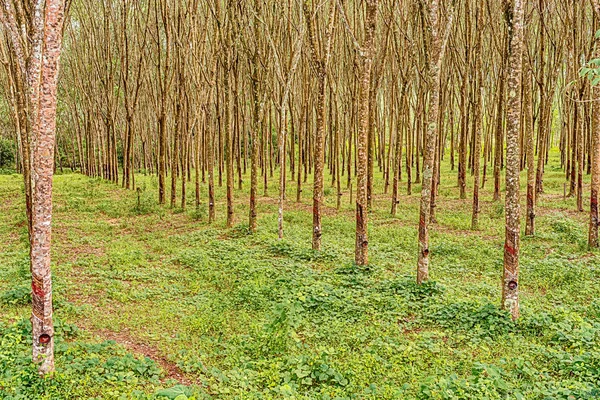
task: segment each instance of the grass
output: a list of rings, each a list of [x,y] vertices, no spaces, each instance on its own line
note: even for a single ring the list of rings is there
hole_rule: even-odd
[[[415,285],[419,185],[413,186],[413,196],[402,195],[396,218],[389,215],[390,195],[384,195],[381,174],[377,175],[376,197],[369,218],[369,267],[354,266],[354,211],[345,190],[341,210],[335,210],[336,190],[327,192],[322,253],[311,251],[311,185],[305,183],[302,203],[295,204],[295,184],[289,183],[284,222],[285,239],[277,240],[276,178],[269,181],[271,198],[259,198],[259,232],[250,236],[247,229],[248,175],[242,191],[236,190],[236,227],[225,229],[224,187],[217,189],[217,222],[208,226],[205,205],[196,212],[191,191],[187,211],[156,206],[157,178],[148,176],[135,176],[142,191],[139,206],[136,193],[103,181],[76,174],[56,175],[54,198],[53,269],[57,327],[57,373],[52,379],[39,379],[30,361],[28,267],[21,176],[0,174],[0,398],[14,399],[131,398],[308,399],[561,399],[598,398],[600,394],[600,275],[598,253],[587,251],[587,213],[575,212],[575,199],[562,199],[563,172],[549,167],[545,179],[546,192],[539,201],[536,237],[521,240],[521,319],[514,324],[499,307],[504,225],[503,203],[492,202],[490,178],[481,194],[482,208],[479,231],[470,230],[471,200],[459,200],[455,173],[444,163],[435,225],[431,233],[431,284]]]

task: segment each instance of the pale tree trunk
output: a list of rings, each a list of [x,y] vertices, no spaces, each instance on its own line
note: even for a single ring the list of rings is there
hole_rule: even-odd
[[[361,50],[362,56],[362,67],[360,77],[359,102],[358,118],[359,120],[359,129],[357,135],[357,176],[356,211],[356,228],[355,261],[356,265],[368,265],[368,259],[367,204],[367,184],[369,125],[369,102],[372,67],[378,0],[367,0],[366,5],[367,9],[365,25],[365,39]],[[348,21],[344,18],[345,25]]]
[[[467,109],[467,79],[465,76],[461,85],[461,99],[460,103],[461,119],[461,126],[459,142],[459,154],[458,177],[459,194],[460,199],[466,199],[466,180],[467,158],[467,151],[468,121],[466,107]]]
[[[376,133],[376,115],[375,115],[377,107],[376,100],[377,91],[376,86],[377,76],[377,67],[375,64],[371,69],[371,81],[369,91],[369,100],[368,135],[367,158],[367,208],[369,212],[372,208],[373,186],[374,176],[373,178],[375,137]],[[372,58],[375,58],[375,52],[373,52]]]
[[[526,142],[527,176],[527,203],[526,226],[525,235],[532,236],[535,234],[535,200],[536,194],[535,185],[536,181],[535,154],[534,135],[532,103],[532,78],[530,66],[524,78],[523,89],[523,96],[524,102],[523,106]]]
[[[578,121],[579,126],[577,132],[578,132],[577,145],[577,187],[576,196],[577,210],[583,213],[583,175],[584,147],[583,149],[585,139],[584,134],[584,107],[579,105],[578,109],[581,114],[581,121],[582,122]],[[584,92],[580,91],[579,103],[580,101],[583,105],[583,98]]]
[[[431,193],[433,177],[434,161],[438,131],[440,84],[440,73],[445,47],[445,38],[449,32],[453,17],[451,13],[446,30],[446,35],[440,34],[439,25],[439,0],[432,0],[429,5],[431,42],[429,72],[430,92],[428,113],[427,118],[428,122],[425,139],[423,162],[423,174],[420,207],[419,230],[418,236],[419,246],[419,252],[417,270],[417,280],[419,284],[429,280],[429,226],[431,206]]]
[[[476,59],[475,64],[476,84],[474,92],[475,99],[474,100],[474,128],[473,132],[474,136],[474,162],[473,166],[474,174],[473,198],[472,211],[472,222],[471,227],[474,231],[479,228],[479,217],[480,209],[479,198],[480,176],[481,149],[482,123],[482,104],[483,86],[482,55],[482,45],[481,40],[483,25],[483,4],[478,1],[476,12],[476,32],[477,30],[475,54]]]
[[[469,89],[468,68],[461,73],[459,68],[462,79],[460,90],[460,121],[459,154],[458,179],[459,195],[460,199],[466,199],[467,195],[466,174],[467,168],[467,150],[469,134]],[[465,3],[465,22],[464,37],[465,49],[464,53],[465,67],[469,65],[471,58],[471,31],[470,20],[471,16],[470,7],[470,0]]]
[[[260,50],[259,43],[255,42],[253,51],[251,55],[251,75],[250,79],[253,108],[251,132],[250,187],[249,214],[249,229],[253,234],[257,229],[257,212],[256,207],[257,203],[258,181],[258,164],[260,156],[260,146],[259,142],[262,111],[263,107],[259,97],[260,79],[259,71],[260,59]],[[260,4],[259,0],[254,0],[254,21],[253,32],[256,40],[260,36],[258,16],[260,8]]]
[[[284,230],[283,229],[283,215],[285,195],[285,159],[286,161],[285,152],[285,138],[287,130],[287,121],[286,117],[287,111],[287,98],[282,101],[280,112],[280,132],[278,136],[278,151],[280,164],[279,179],[279,190],[278,213],[278,238],[283,239]]]
[[[394,176],[393,174],[392,205],[391,212],[392,216],[396,216],[398,201],[398,188],[402,167],[402,140],[404,132],[404,122],[405,116],[401,114],[404,109],[405,95],[405,84],[403,81],[400,93],[400,102],[395,102],[401,109],[396,123],[395,156],[393,166]]]
[[[49,0],[46,2],[44,35],[45,43],[41,79],[41,87],[38,129],[34,129],[32,158],[33,180],[33,231],[31,247],[32,281],[32,292],[33,360],[40,363],[39,371],[44,374],[54,371],[54,351],[52,311],[52,281],[50,263],[53,157],[56,127],[57,86],[59,59],[62,46],[62,28],[65,16],[65,5],[63,0]]]
[[[406,153],[406,160],[405,160],[407,176],[407,182],[406,193],[408,196],[412,195],[412,172],[413,150],[413,142],[414,140],[413,131],[410,127],[410,121],[406,121],[407,126],[406,133],[407,148]]]
[[[340,162],[340,152],[343,159],[343,151],[341,148],[343,139],[342,135],[340,119],[338,112],[338,105],[337,100],[333,103],[332,108],[336,110],[335,115],[335,159],[334,159],[336,167],[335,169],[336,179],[336,188],[337,192],[336,201],[336,209],[339,211],[341,207],[342,194],[341,183],[341,176],[343,168],[342,162]],[[336,94],[332,94],[332,97],[336,96]]]
[[[307,128],[307,124],[310,122],[307,116],[309,111],[309,107],[307,105],[308,90],[305,90],[303,100],[304,98],[304,104],[301,108],[301,116],[300,120],[305,122],[301,124],[302,126],[298,131],[298,149],[299,147],[298,156],[297,182],[296,197],[296,202],[299,203],[301,202],[302,185],[302,165],[306,166],[305,161],[305,157],[303,157],[305,143],[303,141],[303,135],[306,136]]]
[[[213,120],[212,111],[212,103],[207,99],[205,111],[206,119],[205,140],[207,164],[208,188],[208,223],[211,224],[215,219],[215,197],[214,170],[215,158],[214,149],[215,145],[214,140],[218,126]],[[218,100],[218,59],[216,56],[212,68],[212,73],[214,77],[214,87],[216,87],[217,97]],[[218,118],[219,111],[218,108],[214,111]]]
[[[312,248],[315,250],[321,250],[321,245],[322,228],[321,223],[321,208],[323,201],[323,190],[324,150],[325,128],[326,123],[325,119],[326,81],[326,72],[324,66],[320,66],[318,74],[319,78],[318,85],[317,108],[317,124],[314,148],[314,169],[313,208],[313,217]]]
[[[230,33],[226,33],[227,41],[227,45],[225,46],[224,65],[223,71],[224,75],[224,112],[224,131],[225,129],[224,159],[226,166],[226,186],[227,208],[227,228],[232,228],[234,224],[234,208],[233,187],[234,183],[233,148],[233,144],[231,118],[231,104],[233,101],[230,91],[230,65],[229,61],[230,41]]]
[[[167,149],[167,100],[172,77],[171,58],[171,47],[172,43],[170,34],[169,15],[170,10],[169,3],[158,0],[155,0],[155,21],[156,36],[160,39],[160,26],[164,27],[164,39],[165,51],[163,57],[162,50],[163,43],[161,39],[157,43],[157,61],[156,68],[159,100],[159,104],[157,117],[159,135],[158,136],[158,164],[159,186],[159,204],[165,204],[166,200]]]
[[[436,213],[437,204],[436,203],[438,188],[438,177],[440,162],[440,145],[441,147],[440,138],[441,131],[440,126],[440,120],[439,118],[442,113],[438,108],[438,133],[435,139],[435,146],[432,177],[430,206],[429,223],[432,224],[437,224]],[[438,104],[441,105],[443,101],[440,95]]]
[[[599,248],[598,229],[599,222],[598,213],[598,191],[600,188],[600,88],[597,84],[593,89],[593,95],[594,99],[593,106],[593,123],[591,135],[592,141],[590,152],[592,157],[591,164],[591,187],[590,210],[590,217],[588,241],[589,248]],[[597,18],[600,17],[600,2],[597,0],[592,1]],[[600,39],[597,38],[595,42],[595,58],[600,58]]]
[[[193,135],[192,139],[194,144],[194,157],[195,179],[195,204],[196,212],[198,213],[200,206],[200,175],[203,168],[201,164],[201,155],[200,157],[201,147],[200,143],[201,139],[201,135],[200,131],[196,131]],[[204,129],[201,130],[204,131]]]
[[[277,76],[283,87],[282,94],[279,106],[280,116],[280,122],[278,140],[278,151],[280,164],[279,179],[278,223],[278,235],[279,239],[283,239],[283,214],[285,195],[285,176],[286,158],[285,149],[287,129],[287,110],[293,79],[301,57],[305,30],[303,24],[293,45],[293,51],[289,66],[288,73],[284,75],[284,70],[279,58],[277,49],[269,32],[268,37],[269,43],[273,51]]]
[[[208,223],[211,224],[215,219],[215,206],[214,173],[214,165],[215,161],[214,156],[214,145],[213,138],[215,135],[214,124],[212,120],[212,113],[207,110],[207,120],[208,120],[207,127],[210,127],[205,132],[207,152],[207,165],[208,187]],[[207,103],[207,109],[210,110],[211,105]]]
[[[600,188],[600,88],[596,85],[593,90],[594,97],[593,110],[593,119],[594,117],[592,132],[592,145],[591,152],[592,158],[591,167],[591,187],[590,210],[590,218],[588,244],[590,248],[599,248],[598,231],[599,220],[598,217],[598,191]],[[596,58],[600,58],[600,41],[596,40]]]
[[[186,191],[187,189],[186,184],[189,180],[190,176],[189,175],[190,162],[189,153],[188,128],[188,123],[189,119],[187,113],[188,107],[186,103],[184,98],[180,98],[182,103],[184,108],[183,113],[183,120],[181,123],[180,129],[182,129],[181,135],[180,133],[182,154],[181,159],[181,172],[182,176],[181,197],[181,209],[184,210],[186,209],[187,197]]]
[[[538,120],[538,157],[536,171],[536,203],[543,191],[544,153],[545,155],[544,144],[546,141],[546,105],[549,101],[547,83],[545,79],[546,59],[545,49],[546,33],[543,27],[545,16],[543,4],[542,0],[539,0],[539,10],[542,27],[539,31],[539,43],[538,47],[539,59],[539,65],[536,66],[540,76],[538,82],[540,100]],[[575,181],[575,176],[573,175],[573,184]]]
[[[256,52],[253,62],[252,69],[251,86],[253,102],[253,119],[251,131],[251,165],[250,172],[251,174],[249,212],[249,228],[250,232],[256,232],[257,226],[257,220],[256,201],[258,186],[258,162],[260,146],[259,147],[260,111],[261,109],[258,96],[258,57]]]
[[[270,122],[268,127],[267,125],[266,117],[263,123],[263,136],[262,140],[263,152],[263,164],[262,168],[263,182],[263,196],[268,196],[268,164],[270,160],[270,150],[269,152],[270,144],[270,133],[271,131],[270,126]],[[269,122],[271,118],[271,106],[269,106]]]
[[[50,265],[52,201],[52,179],[53,175],[56,128],[57,84],[59,61],[62,45],[62,33],[66,6],[64,0],[41,0],[32,5],[31,31],[25,33],[31,41],[21,41],[20,34],[16,22],[17,12],[9,2],[5,2],[0,10],[0,17],[11,41],[11,50],[19,68],[19,73],[27,83],[28,130],[31,134],[31,158],[23,162],[31,162],[31,198],[32,202],[31,219],[30,254],[32,281],[32,303],[33,361],[39,364],[39,372],[44,375],[54,371],[54,330],[52,316],[52,281]],[[25,43],[30,46],[27,50],[21,46]]]
[[[166,173],[166,150],[167,146],[166,133],[166,115],[161,113],[158,120],[159,137],[158,142],[159,142],[158,163],[159,185],[159,204],[165,204],[166,195],[165,191]]]
[[[503,39],[503,58],[500,73],[499,87],[498,89],[499,93],[498,97],[495,132],[495,142],[493,172],[494,174],[494,191],[493,200],[498,202],[501,198],[500,192],[501,178],[501,172],[503,152],[503,147],[504,127],[503,123],[504,117],[503,112],[505,100],[506,62],[508,55],[508,41],[505,35]]]
[[[181,127],[181,105],[178,100],[175,109],[176,109],[174,118],[175,124],[172,141],[171,166],[171,184],[170,203],[170,207],[173,208],[176,206],[177,183],[177,179],[179,171],[179,164],[180,158],[179,151],[180,145],[179,143],[181,132],[180,133]],[[183,171],[181,171],[181,172],[183,176]]]
[[[514,0],[513,19],[508,28],[512,30],[510,48],[508,79],[507,125],[506,176],[505,220],[506,224],[505,235],[502,304],[503,308],[510,312],[513,319],[519,318],[518,288],[519,256],[520,226],[519,182],[520,162],[519,137],[521,121],[520,117],[522,109],[520,90],[522,77],[522,52],[524,32],[524,9],[523,0]]]
[[[313,62],[317,71],[318,84],[317,105],[317,123],[314,150],[314,176],[313,199],[313,219],[312,248],[319,251],[321,247],[322,226],[321,225],[321,209],[323,201],[324,143],[326,122],[325,117],[327,69],[331,53],[332,33],[335,17],[335,1],[331,2],[328,25],[326,33],[325,44],[324,49],[317,48],[318,42],[312,16],[317,12],[310,8],[308,0],[304,0],[304,12],[307,25],[310,48]],[[321,58],[318,54],[322,54]]]
[[[130,28],[129,18],[130,12],[139,12],[143,11],[135,6],[133,8],[127,2],[123,2],[121,10],[121,27],[122,29],[120,37],[121,69],[121,80],[123,88],[123,94],[125,114],[125,137],[123,167],[123,186],[128,189],[132,188],[135,189],[135,181],[133,160],[134,156],[134,133],[135,114],[138,104],[138,100],[141,86],[143,82],[142,72],[145,65],[143,61],[143,51],[139,51],[139,56],[134,60],[138,63],[132,68],[131,42],[133,38]],[[145,48],[148,29],[147,23],[140,35],[142,42],[141,47]],[[138,72],[132,78],[131,74],[131,69]]]

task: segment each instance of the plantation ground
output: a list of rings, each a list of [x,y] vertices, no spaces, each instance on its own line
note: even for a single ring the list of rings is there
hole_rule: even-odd
[[[311,187],[306,183],[301,204],[295,204],[295,184],[289,183],[285,215],[285,241],[277,240],[276,178],[270,184],[271,198],[260,198],[258,234],[247,235],[248,176],[243,191],[235,190],[237,227],[225,230],[224,188],[218,188],[217,221],[209,227],[204,205],[197,213],[190,202],[186,212],[156,206],[156,177],[135,177],[143,190],[139,206],[136,193],[74,173],[55,176],[53,258],[55,313],[57,321],[57,372],[53,379],[41,380],[30,363],[28,253],[21,176],[0,175],[0,399],[150,398],[293,399],[571,399],[600,397],[600,273],[597,254],[586,250],[587,213],[575,213],[574,199],[563,200],[563,172],[549,165],[537,218],[537,236],[522,240],[521,283],[522,318],[515,325],[499,308],[504,223],[503,202],[492,203],[490,179],[482,195],[481,230],[470,231],[471,200],[458,200],[455,172],[444,166],[437,211],[438,223],[432,230],[431,284],[415,286],[419,185],[406,197],[404,181],[397,218],[389,215],[390,199],[379,186],[369,225],[370,267],[353,266],[354,214],[345,190],[340,211],[335,211],[335,190],[327,188],[322,253],[311,251]]]

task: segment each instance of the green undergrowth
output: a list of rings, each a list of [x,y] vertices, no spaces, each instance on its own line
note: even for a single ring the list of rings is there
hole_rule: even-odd
[[[141,389],[148,385],[158,385],[161,372],[155,363],[147,358],[135,357],[113,342],[89,343],[73,340],[77,335],[77,327],[66,325],[57,320],[55,326],[55,351],[57,370],[52,376],[45,379],[39,378],[36,367],[31,363],[31,325],[26,319],[10,324],[0,324],[0,399],[24,399],[101,398],[118,398],[120,393],[127,392],[140,398],[148,398]]]
[[[136,176],[140,192],[126,191],[113,184],[75,174],[56,175],[53,261],[55,312],[57,323],[56,354],[57,373],[51,378],[39,379],[31,362],[28,318],[30,305],[25,222],[22,208],[20,176],[0,176],[0,372],[0,399],[71,399],[75,398],[142,399],[590,399],[600,398],[600,276],[597,253],[586,250],[587,215],[574,212],[574,199],[562,199],[562,172],[550,170],[545,178],[547,194],[540,199],[536,237],[521,240],[521,318],[515,323],[499,307],[504,221],[502,204],[492,202],[489,184],[482,193],[481,227],[477,232],[470,229],[471,201],[458,201],[454,173],[445,168],[437,211],[439,223],[431,229],[431,281],[421,286],[414,283],[418,210],[418,185],[412,197],[403,195],[396,218],[389,215],[389,198],[379,186],[369,221],[369,266],[354,266],[354,218],[346,191],[339,211],[335,211],[335,189],[326,196],[326,214],[323,219],[323,250],[311,250],[310,182],[306,183],[302,205],[295,204],[295,185],[290,185],[284,215],[285,239],[277,240],[277,201],[259,198],[259,230],[251,235],[246,224],[248,187],[236,192],[237,226],[225,229],[224,188],[217,188],[217,221],[208,226],[205,205],[195,209],[191,192],[187,210],[156,206],[156,177]],[[128,349],[127,342],[140,343],[153,350],[146,355]],[[158,361],[177,369],[187,380],[179,383]],[[125,340],[107,341],[106,331],[123,336]]]

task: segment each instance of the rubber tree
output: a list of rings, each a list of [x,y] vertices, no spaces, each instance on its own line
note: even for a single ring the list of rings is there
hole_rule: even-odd
[[[56,132],[57,89],[58,83],[59,61],[62,48],[63,26],[68,5],[64,0],[35,0],[26,5],[31,12],[25,14],[23,7],[15,7],[12,2],[3,2],[0,8],[0,17],[6,35],[10,44],[9,48],[15,63],[15,74],[21,82],[26,83],[26,102],[19,105],[27,116],[27,130],[31,145],[31,157],[23,160],[30,163],[32,198],[30,244],[30,257],[32,284],[32,323],[33,361],[39,364],[38,371],[44,375],[54,371],[54,334],[52,302],[52,277],[50,265],[50,256],[52,229],[52,185]],[[27,23],[19,25],[17,21]]]
[[[506,153],[506,167],[505,176],[506,186],[505,209],[505,234],[502,303],[502,307],[511,313],[512,319],[517,319],[519,315],[518,289],[519,279],[520,209],[520,180],[519,176],[520,168],[520,152],[519,139],[521,123],[522,104],[521,99],[522,63],[522,53],[524,33],[524,7],[523,0],[514,0],[509,27],[511,40],[508,70],[508,85]]]

